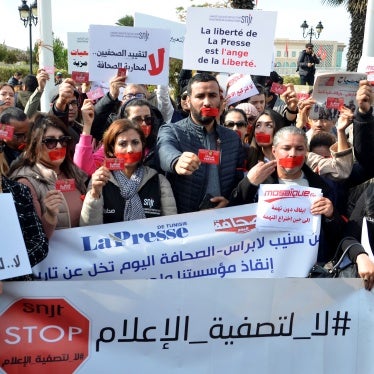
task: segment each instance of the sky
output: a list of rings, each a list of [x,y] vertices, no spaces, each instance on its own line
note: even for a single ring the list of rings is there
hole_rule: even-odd
[[[181,6],[186,8],[192,4],[200,4],[208,2],[215,3],[216,1],[202,0],[163,0],[159,1],[151,0],[50,0],[52,8],[52,27],[55,36],[62,40],[67,48],[67,32],[87,32],[90,24],[113,25],[121,18],[127,15],[132,15],[136,12],[143,13],[170,20],[178,21],[175,9]],[[277,12],[276,38],[303,39],[301,25],[305,19],[309,25],[315,27],[320,20],[324,27],[320,40],[332,40],[345,43],[348,47],[350,32],[350,17],[344,6],[332,7],[322,4],[322,0],[258,0],[258,9]],[[29,27],[25,28],[19,18],[18,7],[23,2],[15,0],[0,0],[1,25],[0,30],[0,43],[4,43],[9,46],[26,50],[29,45]],[[32,26],[33,42],[39,39],[39,27]],[[35,0],[28,0],[27,4],[31,4]]]

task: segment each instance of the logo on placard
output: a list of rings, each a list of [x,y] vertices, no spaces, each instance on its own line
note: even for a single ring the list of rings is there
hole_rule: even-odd
[[[89,346],[89,337],[90,323],[87,317],[82,314],[64,299],[23,299],[17,301],[4,311],[0,319],[1,338],[0,343],[0,360],[2,370],[9,374],[24,372],[29,374],[72,373],[88,358]]]
[[[256,215],[252,215],[248,216],[244,216],[215,220],[214,223],[214,227],[215,231],[220,232],[229,232],[242,233],[246,233],[252,230],[256,227]]]

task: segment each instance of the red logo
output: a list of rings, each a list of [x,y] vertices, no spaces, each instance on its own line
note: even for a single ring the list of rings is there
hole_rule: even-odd
[[[64,299],[21,299],[10,306],[2,315],[0,319],[0,359],[1,369],[9,374],[18,373],[36,374],[63,373],[72,373],[87,359],[89,343],[89,320]]]
[[[255,222],[256,224],[256,215],[252,215],[250,216],[246,216],[230,218],[215,220],[214,225],[215,231],[222,232],[229,232],[244,233],[248,232],[252,230],[256,227]]]

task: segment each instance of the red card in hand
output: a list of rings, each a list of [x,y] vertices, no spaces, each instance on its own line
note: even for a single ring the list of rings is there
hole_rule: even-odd
[[[327,97],[326,102],[326,108],[331,109],[335,109],[339,110],[343,105],[344,107],[344,100],[343,98]]]
[[[200,160],[202,163],[213,164],[219,164],[220,162],[220,151],[204,149],[199,149],[198,154],[198,156]]]
[[[14,127],[10,125],[0,125],[0,140],[3,140],[10,141],[13,139],[14,131]]]
[[[73,71],[72,74],[71,78],[77,83],[88,83],[89,81],[89,73],[87,72],[83,72]]]
[[[71,192],[76,190],[75,181],[74,179],[60,179],[62,180],[57,180],[55,186],[56,190],[58,190],[62,192]]]
[[[104,161],[104,166],[110,170],[123,170],[125,161],[124,159],[114,158],[106,158]]]
[[[126,77],[127,73],[127,69],[125,68],[118,68],[117,75],[119,77]]]
[[[270,92],[275,93],[279,95],[282,95],[287,89],[287,87],[283,85],[276,82],[273,82],[270,89]]]

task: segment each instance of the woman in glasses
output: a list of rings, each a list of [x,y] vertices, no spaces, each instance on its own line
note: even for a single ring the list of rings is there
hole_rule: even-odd
[[[248,123],[247,122],[247,118],[245,112],[241,109],[234,108],[230,108],[224,113],[222,118],[222,122],[224,126],[233,130],[238,134],[242,141],[243,142],[244,142],[247,132]]]
[[[88,177],[72,161],[70,157],[70,150],[73,145],[72,140],[64,123],[58,118],[50,114],[38,113],[33,119],[28,136],[27,145],[23,154],[13,163],[9,174],[13,180],[17,180],[30,188],[35,208],[41,220],[48,238],[50,238],[54,230],[79,226],[79,220],[82,203],[81,196],[86,192],[85,183]]]
[[[81,226],[134,220],[165,215],[177,214],[176,202],[170,184],[164,176],[148,166],[144,166],[142,161],[144,153],[146,140],[141,126],[127,119],[118,119],[112,123],[104,134],[103,141],[105,157],[111,161],[94,172],[89,187],[89,191],[86,196],[83,205],[80,222]]]

